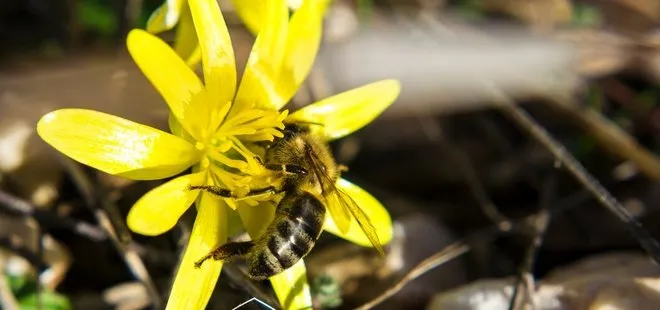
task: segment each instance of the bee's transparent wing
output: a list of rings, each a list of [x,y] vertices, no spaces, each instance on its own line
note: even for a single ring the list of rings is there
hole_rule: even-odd
[[[351,216],[356,219],[358,224],[372,245],[377,249],[380,254],[384,253],[375,228],[370,221],[368,216],[364,212],[350,196],[336,186],[335,179],[326,173],[321,168],[323,164],[319,158],[314,153],[307,153],[309,163],[317,176],[321,186],[325,189],[323,195],[326,201],[326,207],[329,211],[332,218],[339,231],[345,234],[349,231],[351,223]]]
[[[334,223],[341,233],[347,233],[350,227],[351,223],[351,214],[347,208],[343,206],[341,198],[338,194],[333,193],[325,195],[326,203],[326,208],[328,209]]]
[[[359,226],[371,243],[381,255],[385,255],[382,246],[375,228],[367,215],[347,193],[335,187],[335,190],[329,195],[332,199],[338,201],[334,203],[335,208],[342,208],[341,213],[352,215],[356,220]],[[349,223],[350,225],[350,218]]]
[[[323,164],[319,158],[314,153],[308,153],[308,162],[314,171],[315,175],[318,177],[318,181],[323,188],[328,188],[333,189],[328,192],[324,192],[323,195],[325,199],[326,208],[328,209],[333,221],[342,234],[348,232],[351,222],[351,214],[342,205],[340,197],[334,194],[335,190],[333,178],[326,173],[321,168]]]

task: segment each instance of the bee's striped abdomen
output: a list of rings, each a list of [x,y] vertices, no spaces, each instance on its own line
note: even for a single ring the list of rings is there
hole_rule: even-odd
[[[277,207],[275,218],[258,242],[259,246],[255,247],[248,260],[250,276],[255,279],[265,279],[282,271],[294,265],[309,252],[320,235],[325,217],[325,207],[317,198],[306,192],[292,192],[286,194]]]

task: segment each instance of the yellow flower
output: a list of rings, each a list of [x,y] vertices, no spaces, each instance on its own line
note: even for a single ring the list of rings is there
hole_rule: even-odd
[[[252,49],[241,83],[237,89],[234,55],[228,32],[216,0],[189,0],[191,27],[201,43],[199,47],[203,68],[204,83],[166,43],[144,31],[132,30],[127,40],[129,51],[140,68],[164,98],[170,109],[170,126],[171,134],[114,116],[90,110],[68,109],[54,111],[42,117],[37,126],[38,133],[48,143],[73,159],[108,173],[138,180],[160,179],[174,176],[192,167],[192,173],[177,177],[147,193],[132,207],[128,217],[129,227],[138,234],[157,235],[170,230],[184,211],[195,201],[197,208],[197,215],[190,239],[170,293],[167,309],[202,309],[207,305],[223,263],[209,260],[201,269],[194,269],[194,262],[228,239],[233,211],[237,211],[248,233],[255,239],[271,221],[275,207],[273,203],[250,200],[237,202],[185,189],[191,185],[210,184],[244,193],[260,184],[263,170],[250,150],[255,147],[251,142],[268,141],[280,136],[287,111],[278,112],[290,99],[307,76],[312,65],[320,42],[323,15],[328,0],[305,1],[291,17],[283,0],[269,0],[257,19],[265,21]],[[370,122],[395,100],[399,92],[399,82],[385,79],[323,100],[293,113],[286,119],[319,123],[325,125],[316,129],[318,134],[330,141],[352,133]],[[303,260],[270,280],[283,308],[296,309],[308,307],[312,304]],[[383,245],[391,239],[391,219],[382,205],[365,191],[341,178],[336,185],[354,199],[371,219]],[[342,234],[328,215],[324,229],[363,246],[371,246],[363,232],[354,223]]]
[[[166,0],[160,7],[156,9],[147,22],[146,31],[156,34],[173,29],[178,24],[175,34],[174,45],[174,49],[186,62],[191,67],[197,65],[201,60],[201,51],[187,0]],[[237,13],[248,29],[254,33],[258,33],[262,23],[266,10],[265,0],[231,0],[234,7]],[[299,8],[303,0],[287,0],[287,5],[290,9],[295,10]]]

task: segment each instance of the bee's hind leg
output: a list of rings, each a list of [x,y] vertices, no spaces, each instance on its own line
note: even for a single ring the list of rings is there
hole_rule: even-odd
[[[246,254],[252,249],[254,245],[254,241],[248,241],[244,242],[232,242],[221,245],[216,248],[208,254],[199,260],[194,263],[195,268],[200,268],[203,263],[208,259],[212,259],[217,261],[230,259],[236,256],[241,256]]]

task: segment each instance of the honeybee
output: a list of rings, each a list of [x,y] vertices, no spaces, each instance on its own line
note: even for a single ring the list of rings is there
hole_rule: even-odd
[[[349,195],[344,192],[335,185],[344,167],[336,164],[327,144],[310,130],[310,124],[298,122],[285,123],[282,136],[267,146],[262,164],[275,175],[279,181],[277,186],[252,190],[247,196],[268,193],[285,193],[276,208],[274,218],[262,236],[255,240],[243,242],[230,242],[219,246],[194,264],[198,269],[207,259],[224,260],[236,257],[243,257],[248,264],[248,275],[255,280],[263,280],[280,273],[292,266],[309,253],[322,233],[327,208],[335,223],[342,231],[346,231],[351,223],[351,217],[355,219],[367,237],[380,254],[384,253],[375,229],[367,216]],[[190,186],[192,190],[199,189],[225,198],[237,198],[230,190],[214,186]]]

